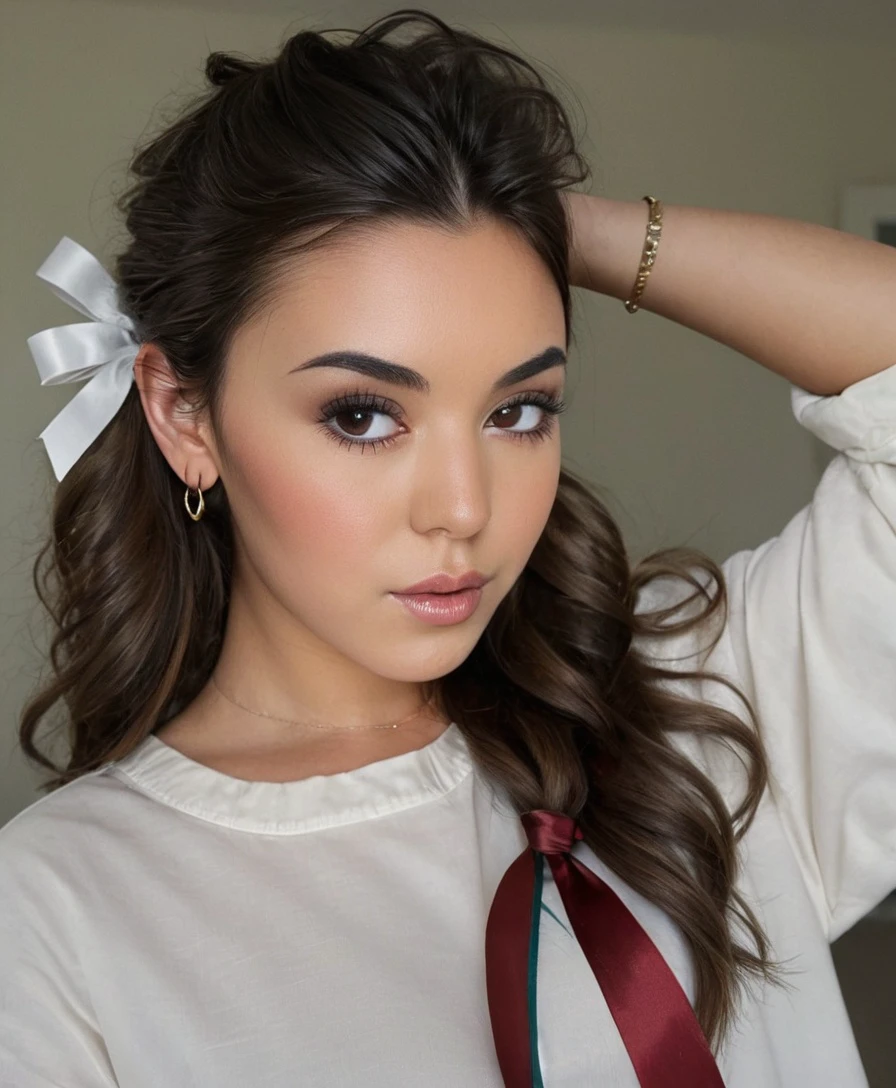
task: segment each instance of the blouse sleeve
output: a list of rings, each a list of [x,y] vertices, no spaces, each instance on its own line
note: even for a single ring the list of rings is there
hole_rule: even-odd
[[[45,861],[35,826],[26,809],[0,830],[0,1088],[114,1088],[118,1084],[103,1040],[97,1028],[66,921],[66,895],[44,877]]]
[[[833,942],[896,887],[896,365],[828,397],[791,387],[791,403],[798,422],[838,451],[821,478],[812,499],[777,536],[754,550],[737,552],[722,564],[729,590],[729,637],[742,691],[752,699],[769,757],[772,793],[828,939]]]

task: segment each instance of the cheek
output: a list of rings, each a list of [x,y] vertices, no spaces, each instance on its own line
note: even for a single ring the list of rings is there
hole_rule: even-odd
[[[235,500],[239,502],[240,532],[258,567],[266,568],[275,581],[288,584],[305,570],[315,570],[315,577],[327,580],[330,573],[338,586],[354,571],[361,575],[363,557],[369,560],[383,540],[385,511],[382,501],[377,501],[375,489],[359,488],[352,474],[338,465],[338,459],[321,458],[320,447],[287,451],[283,445],[279,456],[272,456],[270,437],[258,443],[244,443],[234,453],[239,466]],[[305,466],[314,463],[315,471],[307,471]]]
[[[543,456],[528,463],[522,479],[519,466],[513,466],[502,486],[496,488],[492,514],[493,530],[500,537],[502,553],[520,570],[524,567],[548,520],[557,492],[560,468],[560,448],[556,444],[553,458],[545,450]]]

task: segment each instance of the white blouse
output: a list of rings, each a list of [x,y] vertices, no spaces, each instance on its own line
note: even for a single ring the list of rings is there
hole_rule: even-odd
[[[527,844],[519,818],[473,763],[459,727],[453,725],[426,747],[343,773],[283,783],[241,781],[193,761],[151,734],[133,753],[37,800],[0,830],[0,1084],[5,1088],[250,1088],[358,1086],[365,1088],[501,1088],[486,999],[483,945],[486,919],[499,879]],[[788,991],[755,984],[718,1063],[727,1088],[861,1088],[867,1086],[828,947],[896,885],[896,375],[896,365],[828,398],[792,388],[796,420],[838,450],[809,503],[774,539],[725,561],[731,614],[721,641],[707,657],[698,632],[644,650],[725,674],[753,700],[770,755],[773,779],[741,848],[741,887],[769,936],[775,959],[789,961]],[[547,865],[537,967],[539,1052],[546,1088],[637,1088],[637,1078],[599,988],[573,936]],[[664,912],[632,890],[579,841],[574,854],[612,886],[651,936],[693,1002],[691,963],[679,931]],[[733,809],[743,796],[742,765],[726,748],[689,737],[680,743],[711,775]],[[677,681],[683,691],[744,715],[738,699],[717,683]],[[663,580],[648,588],[639,610],[687,593],[680,583]]]

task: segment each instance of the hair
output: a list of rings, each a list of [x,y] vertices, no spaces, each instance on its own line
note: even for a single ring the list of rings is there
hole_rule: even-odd
[[[126,188],[115,203],[130,236],[114,267],[120,306],[132,318],[139,341],[156,344],[194,400],[218,424],[223,373],[233,333],[272,299],[283,270],[305,251],[368,225],[407,220],[461,231],[488,217],[517,229],[554,276],[570,337],[569,224],[560,193],[590,177],[566,108],[531,61],[418,9],[402,9],[375,21],[343,43],[327,37],[342,31],[295,32],[269,61],[214,51],[204,65],[209,86],[160,132],[135,149]],[[778,982],[767,936],[737,887],[738,843],[752,821],[768,780],[767,762],[751,702],[722,675],[666,668],[638,647],[638,639],[670,639],[718,621],[708,649],[717,644],[728,609],[724,573],[709,557],[689,548],[664,548],[631,565],[620,530],[592,488],[564,468],[548,522],[524,570],[465,662],[427,689],[464,734],[476,761],[522,812],[544,807],[576,817],[586,842],[613,871],[678,924],[693,954],[696,1015],[710,1044],[717,1045],[733,1022],[740,987],[752,977]],[[216,664],[227,617],[234,544],[227,498],[220,480],[206,493],[206,515],[198,526],[183,517],[183,483],[171,470],[148,427],[136,387],[132,387],[119,413],[57,487],[50,535],[34,561],[34,586],[52,621],[51,673],[23,709],[18,736],[26,757],[54,774],[40,788],[49,792],[127,753],[196,698]],[[673,742],[685,732],[736,749],[747,772],[744,799],[732,814],[712,781]],[[751,724],[716,705],[673,692],[667,680],[723,683],[742,701]],[[66,711],[68,762],[59,767],[35,745],[38,726],[60,700]],[[674,579],[690,591],[678,605],[638,612],[639,593],[659,578]],[[753,949],[734,937],[741,923]]]

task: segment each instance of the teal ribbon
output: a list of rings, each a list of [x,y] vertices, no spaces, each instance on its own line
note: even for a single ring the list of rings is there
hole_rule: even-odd
[[[534,851],[535,870],[534,891],[531,915],[527,983],[530,1052],[533,1088],[544,1088],[538,1052],[537,1015],[537,967],[542,900],[544,855],[538,851]]]

